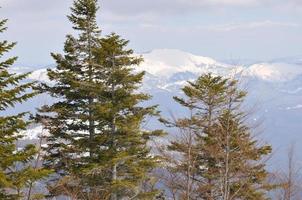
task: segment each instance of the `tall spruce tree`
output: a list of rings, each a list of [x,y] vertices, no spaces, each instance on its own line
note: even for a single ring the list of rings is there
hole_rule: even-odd
[[[186,119],[180,119],[175,123],[165,120],[161,120],[170,127],[171,125],[192,130],[188,133],[194,133],[195,139],[191,148],[191,156],[193,156],[194,166],[191,161],[190,175],[187,172],[187,162],[185,158],[188,153],[187,143],[180,141],[173,141],[169,147],[170,151],[177,152],[184,160],[178,164],[171,166],[176,173],[180,173],[184,176],[189,176],[193,181],[192,186],[194,191],[186,195],[186,199],[221,199],[225,200],[238,199],[266,199],[265,191],[272,189],[272,185],[267,184],[267,172],[264,164],[260,160],[271,152],[271,147],[268,145],[259,145],[251,133],[252,131],[245,123],[247,113],[242,111],[241,105],[247,93],[238,89],[237,81],[207,74],[200,76],[195,82],[191,82],[182,89],[187,98],[183,98],[175,97],[175,100],[185,107],[191,110],[192,116]],[[178,194],[183,194],[186,188],[178,187]]]
[[[7,58],[9,59],[4,58],[4,54],[10,51],[14,47],[16,43],[10,43],[7,41],[2,41],[0,44],[0,107],[1,114],[0,119],[0,199],[10,199],[8,200],[23,199],[26,197],[26,190],[29,185],[42,178],[48,174],[48,170],[36,169],[31,166],[31,162],[34,158],[37,152],[35,145],[28,145],[22,148],[21,146],[17,146],[18,140],[25,136],[20,133],[25,130],[29,122],[25,121],[24,119],[27,113],[22,113],[9,116],[6,112],[8,108],[12,108],[16,105],[24,102],[32,97],[37,93],[33,92],[26,92],[33,87],[34,82],[26,83],[20,83],[30,74],[20,74],[10,73],[9,69],[17,59],[17,57]],[[3,33],[6,29],[5,25],[8,20],[0,20],[0,33]]]
[[[151,199],[156,195],[157,191],[149,187],[150,172],[156,166],[158,159],[150,155],[150,149],[147,144],[152,136],[159,135],[162,131],[144,131],[140,126],[147,116],[157,114],[154,106],[148,107],[140,106],[143,101],[148,100],[151,96],[137,92],[145,73],[135,73],[132,68],[142,62],[142,58],[133,56],[133,50],[127,48],[128,41],[121,39],[117,34],[111,34],[104,38],[99,37],[99,29],[96,22],[96,13],[98,9],[97,0],[75,0],[72,9],[72,13],[69,17],[76,30],[80,31],[78,39],[68,34],[64,49],[65,55],[52,54],[57,64],[56,69],[48,69],[48,76],[55,83],[52,85],[42,84],[40,89],[59,100],[55,103],[41,108],[37,117],[38,121],[43,122],[51,135],[47,136],[48,146],[44,166],[55,170],[56,174],[50,188],[53,195],[66,195],[78,199],[121,199],[125,198],[146,199]]]
[[[128,41],[115,34],[111,34],[101,39],[101,48],[96,51],[97,63],[104,67],[100,72],[99,76],[103,76],[103,90],[100,96],[101,103],[95,106],[97,107],[96,117],[101,125],[96,127],[101,133],[97,139],[99,139],[97,151],[97,155],[101,156],[97,161],[90,166],[90,171],[94,171],[103,168],[103,174],[108,174],[108,179],[111,183],[110,189],[112,194],[111,199],[133,198],[140,199],[152,199],[158,191],[148,188],[143,188],[149,179],[151,170],[155,168],[158,162],[157,158],[150,155],[150,149],[147,144],[151,137],[162,135],[162,131],[147,131],[140,128],[147,116],[158,114],[155,106],[147,107],[139,106],[142,102],[147,100],[151,97],[147,94],[136,92],[141,84],[145,72],[135,73],[132,66],[138,65],[143,60],[134,56],[132,50],[126,49]],[[103,150],[104,144],[109,149]]]

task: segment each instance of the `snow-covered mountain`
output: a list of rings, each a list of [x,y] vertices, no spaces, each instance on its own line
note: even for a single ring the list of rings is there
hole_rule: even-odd
[[[146,74],[143,85],[142,90],[151,94],[153,98],[150,103],[159,105],[163,115],[168,116],[172,113],[177,116],[185,112],[182,108],[173,101],[172,97],[176,95],[182,95],[180,88],[184,86],[188,80],[193,80],[203,73],[210,72],[214,74],[228,77],[232,77],[236,76],[242,80],[242,86],[248,90],[249,94],[247,101],[247,108],[256,108],[251,121],[256,122],[263,122],[258,130],[263,132],[261,137],[274,145],[276,151],[280,151],[290,143],[296,141],[302,141],[302,125],[301,121],[302,117],[302,61],[302,57],[298,57],[278,59],[268,62],[252,64],[247,66],[241,65],[234,65],[223,63],[211,58],[199,56],[178,50],[164,49],[158,49],[142,55],[145,61],[136,69],[146,71]],[[47,77],[46,69],[35,70],[30,76],[30,80],[49,81]],[[47,97],[40,97],[30,102],[29,102],[26,108],[30,107],[34,108],[50,101]]]
[[[169,83],[176,84],[194,78],[200,74],[210,72],[216,75],[229,76],[241,75],[241,76],[249,78],[256,78],[263,81],[272,82],[285,82],[290,81],[302,74],[302,55],[300,59],[294,57],[292,62],[287,59],[277,59],[271,62],[253,64],[249,66],[237,65],[233,65],[220,62],[208,57],[199,56],[179,50],[173,49],[157,49],[148,53],[142,54],[144,61],[141,65],[137,67],[137,71],[146,71],[147,73],[146,81],[151,81],[158,79]],[[35,80],[49,82],[47,75],[46,68],[33,71],[29,78]],[[14,71],[28,71],[28,68],[25,69],[15,68]],[[161,85],[158,81],[155,86]],[[301,63],[296,61],[301,59]],[[280,62],[285,61],[287,62]]]

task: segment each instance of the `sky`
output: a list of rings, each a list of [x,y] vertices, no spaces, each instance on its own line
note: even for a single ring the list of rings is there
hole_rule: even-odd
[[[157,49],[178,49],[200,55],[220,59],[232,60],[245,59],[261,61],[266,61],[277,58],[302,55],[302,0],[99,0],[100,9],[97,19],[103,35],[115,32],[130,40],[130,46],[138,53],[142,53]],[[17,41],[19,45],[10,53],[19,57],[18,64],[40,68],[41,67],[54,63],[49,52],[62,52],[65,35],[71,33],[76,34],[72,29],[66,17],[70,12],[69,8],[72,4],[72,0],[0,0],[0,18],[8,18],[8,31],[0,36],[0,40],[6,39],[10,41]]]

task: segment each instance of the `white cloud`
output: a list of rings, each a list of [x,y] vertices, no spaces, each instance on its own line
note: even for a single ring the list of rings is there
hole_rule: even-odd
[[[113,21],[124,21],[130,19],[135,19],[147,21],[151,21],[155,18],[160,18],[166,15],[177,14],[200,13],[208,13],[214,10],[218,10],[232,8],[252,8],[257,7],[261,8],[278,7],[289,7],[289,5],[297,7],[297,5],[302,5],[302,0],[99,0],[102,16],[106,19],[110,19]],[[29,14],[42,16],[47,14],[50,15],[54,13],[58,13],[63,10],[67,14],[71,5],[73,0],[29,0],[1,0],[0,6],[4,7],[4,10],[13,10],[14,14],[20,15]]]
[[[192,5],[210,6],[214,6],[212,5],[219,6],[246,6],[259,5],[260,3],[264,3],[268,1],[266,0],[179,0],[184,3],[188,3]]]
[[[203,25],[189,26],[191,27],[185,26],[162,26],[157,24],[151,23],[144,23],[140,24],[140,27],[145,29],[152,30],[150,29],[162,31],[168,32],[166,31],[175,31],[180,32],[187,33],[191,31],[200,32],[204,31],[211,32],[224,32],[239,31],[243,31],[248,30],[246,31],[267,29],[271,30],[273,28],[301,28],[302,26],[301,24],[289,22],[281,22],[266,20],[262,21],[257,21],[247,22],[233,23],[214,25]]]
[[[295,28],[301,27],[301,25],[296,23],[284,22],[278,22],[267,20],[263,21],[248,22],[242,23],[234,23],[219,25],[208,27],[209,30],[216,31],[227,31],[242,30],[246,29],[247,30],[262,28],[282,27]]]
[[[111,11],[121,13],[125,13],[135,15],[139,13],[144,13],[148,12],[155,13],[160,13],[164,14],[169,13],[184,13],[200,11],[206,11],[201,9],[209,8],[214,9],[219,9],[227,7],[246,7],[251,6],[264,5],[269,2],[273,0],[151,0],[123,0],[125,1],[117,0],[104,0],[100,2],[106,9],[110,9]]]

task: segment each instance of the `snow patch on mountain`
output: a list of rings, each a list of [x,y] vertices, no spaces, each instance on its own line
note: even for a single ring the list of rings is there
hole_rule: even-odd
[[[47,135],[47,131],[44,129],[43,129],[42,125],[35,125],[32,127],[28,127],[28,129],[24,131],[23,130],[20,134],[25,136],[21,139],[28,140],[32,140],[40,138],[41,136],[45,136]]]
[[[28,78],[32,80],[34,80],[46,82],[51,82],[48,77],[47,73],[47,69],[40,69],[35,71],[34,71],[30,74]]]
[[[282,82],[289,81],[293,79],[302,74],[302,66],[298,65],[289,64],[281,63],[262,63],[258,64],[255,64],[249,67],[244,71],[244,75],[254,77],[267,81],[271,81],[275,82],[277,81]]]
[[[302,105],[300,104],[298,104],[298,105],[290,107],[287,107],[286,110],[291,110],[302,109]]]

